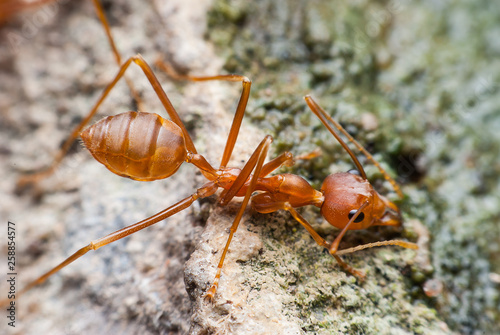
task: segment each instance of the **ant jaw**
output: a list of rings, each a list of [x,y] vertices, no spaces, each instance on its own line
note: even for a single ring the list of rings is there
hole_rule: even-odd
[[[375,206],[377,209],[374,213],[374,220],[372,225],[381,226],[400,226],[402,222],[401,214],[399,208],[385,197],[375,192],[374,197]]]
[[[399,211],[389,207],[386,207],[386,210],[382,217],[375,223],[375,225],[392,226],[397,226],[401,225],[402,221],[401,215]]]

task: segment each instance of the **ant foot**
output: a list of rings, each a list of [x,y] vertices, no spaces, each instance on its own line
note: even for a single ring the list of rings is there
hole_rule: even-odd
[[[214,301],[214,297],[217,289],[217,285],[214,283],[210,288],[205,294],[204,296],[204,300],[207,302],[212,302]]]
[[[363,282],[366,278],[366,273],[363,271],[358,270],[354,269],[353,268],[351,274],[357,278],[361,281]]]
[[[15,188],[15,193],[18,194],[22,194],[27,191],[32,189],[36,189],[37,187],[38,182],[40,178],[38,174],[33,174],[31,175],[26,175],[19,177],[16,183]]]

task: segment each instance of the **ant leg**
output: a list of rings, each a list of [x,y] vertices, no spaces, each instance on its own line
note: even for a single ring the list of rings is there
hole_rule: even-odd
[[[346,263],[337,255],[335,254],[337,247],[335,247],[335,252],[332,253],[331,249],[334,244],[337,243],[337,246],[344,234],[347,229],[344,228],[334,241],[334,242],[330,244],[321,237],[313,228],[289,203],[285,203],[284,209],[288,210],[297,221],[302,224],[315,240],[318,245],[325,247],[336,260],[341,267],[347,272],[361,279],[365,278],[365,274],[361,271],[357,270]],[[367,201],[357,213],[361,213],[361,210],[368,204]],[[352,219],[353,222],[355,219],[356,215]],[[349,226],[350,221],[346,226]]]
[[[343,261],[339,256],[372,247],[391,245],[395,245],[412,249],[419,249],[416,244],[404,241],[397,240],[376,242],[363,245],[352,248],[337,251],[338,245],[348,228],[344,228],[336,238],[333,243],[329,243],[317,233],[311,225],[287,202],[269,202],[273,200],[266,193],[262,193],[252,198],[252,206],[257,212],[268,213],[281,209],[289,211],[294,218],[308,231],[318,245],[327,249],[332,256],[336,259],[339,264],[344,270],[361,279],[365,276],[363,272],[355,269]],[[349,227],[350,225],[369,202],[365,202],[358,210],[346,226]]]
[[[360,279],[360,280],[364,280],[364,279],[366,276],[364,272],[356,269],[349,265],[341,259],[338,255],[334,254],[335,255],[332,255],[336,260],[339,265],[347,272]]]
[[[99,0],[92,0],[96,11],[96,13],[105,31],[108,41],[113,53],[117,64],[120,66],[122,61],[121,56],[117,48],[111,33],[111,31],[109,23],[105,15],[104,10]]]
[[[252,194],[254,190],[270,145],[272,141],[272,137],[268,135],[261,142],[252,155],[251,159],[245,165],[241,172],[235,180],[235,183],[241,181],[245,182],[254,168],[255,170],[248,187],[240,208],[236,216],[230,229],[230,233],[217,267],[215,278],[213,283],[207,292],[205,296],[206,299],[212,300],[217,290],[225,257],[228,251],[229,246],[234,234],[236,231]]]
[[[148,227],[173,215],[189,207],[195,200],[213,195],[218,189],[214,182],[209,182],[202,187],[198,189],[195,193],[164,210],[150,217],[139,222],[126,227],[91,242],[86,246],[80,249],[61,263],[35,280],[27,284],[19,293],[19,295],[23,294],[36,286],[41,284],[50,277],[91,250],[96,250],[99,248],[128,236],[138,231]],[[1,301],[0,306],[1,306],[4,301]]]
[[[391,184],[393,188],[400,198],[403,198],[403,194],[398,184],[382,167],[367,150],[348,133],[341,125],[328,115],[328,113],[317,104],[310,95],[303,97],[311,110],[320,120],[330,132],[339,142],[342,146],[350,155],[364,179],[367,179],[363,168],[355,156],[345,143],[331,126],[328,122],[329,121],[352,143],[356,146],[356,148],[364,154],[379,170],[383,174],[385,179]]]
[[[346,229],[344,228],[334,241],[334,242],[330,244],[323,239],[314,229],[289,203],[285,203],[284,209],[288,210],[297,221],[302,224],[315,240],[318,245],[325,247],[336,260],[339,265],[347,272],[361,279],[365,278],[365,274],[361,271],[357,270],[346,263],[337,255],[335,253],[337,248],[335,248],[335,252],[331,252],[332,247],[337,241],[337,246],[338,244],[345,233]],[[363,206],[357,213],[361,213]],[[367,202],[363,205],[365,206],[368,204]],[[345,227],[349,226],[349,222],[347,226]],[[354,219],[351,220],[354,221]]]
[[[98,17],[103,27],[116,62],[118,66],[121,66],[122,62],[121,56],[117,48],[113,37],[112,36],[110,26],[103,9],[102,5],[99,0],[92,0]],[[132,82],[129,78],[125,76],[125,80],[128,87],[137,106],[140,111],[145,111],[144,105],[138,93],[135,89]]]
[[[295,157],[296,160],[309,160],[313,159],[322,155],[322,150],[319,148],[317,148],[308,153],[302,154],[301,154]]]
[[[4,21],[22,10],[39,7],[56,1],[54,0],[38,0],[27,2],[16,0],[4,0],[0,5],[0,22]],[[122,60],[111,33],[110,25],[105,15],[104,10],[99,0],[92,0],[97,16],[103,27],[116,62],[118,66],[121,66]],[[126,82],[130,89],[132,94],[138,105],[140,105],[141,101],[138,94],[134,88],[131,81],[126,77]]]
[[[158,80],[149,66],[142,56],[140,54],[131,57],[120,67],[119,71],[111,83],[105,89],[96,103],[88,114],[73,131],[64,143],[62,147],[56,155],[53,162],[47,169],[37,173],[21,177],[18,182],[17,188],[21,188],[28,184],[33,184],[46,177],[52,174],[59,165],[71,146],[73,142],[78,136],[85,126],[96,113],[98,109],[113,88],[123,75],[132,62],[136,63],[143,71],[163,105],[169,115],[170,119],[180,127],[183,133],[188,151],[196,154],[197,152],[192,140],[178,114],[171,103]]]
[[[329,243],[317,233],[311,225],[292,207],[290,203],[286,202],[270,202],[270,198],[264,193],[256,196],[252,199],[252,204],[255,210],[259,212],[268,213],[281,209],[289,211],[294,218],[308,231],[318,245],[327,249],[330,253],[344,270],[361,279],[365,277],[364,273],[353,268],[340,259],[340,257],[334,253],[330,252],[333,243]],[[340,238],[344,235],[341,233],[336,240]],[[357,213],[361,213],[362,207]]]
[[[307,160],[315,158],[322,154],[321,150],[318,148],[306,154],[302,154],[298,156],[293,157],[292,153],[287,151],[265,164],[262,169],[261,174],[258,176],[262,178],[265,177],[282,166],[284,165],[289,167],[294,165],[296,160]]]
[[[282,165],[289,166],[293,166],[295,162],[292,153],[291,153],[287,151],[265,164],[262,168],[261,172],[262,173],[258,176],[262,178],[265,177],[282,166]]]
[[[257,161],[260,156],[262,148],[264,141],[268,141],[272,142],[272,137],[268,134],[263,141],[259,145],[253,153],[241,171],[238,176],[233,182],[230,188],[224,191],[219,201],[219,205],[224,206],[228,204],[232,199],[240,190],[247,182],[254,167],[257,163]],[[258,174],[256,171],[255,174],[257,179],[261,177],[264,167],[260,167]],[[267,148],[266,151],[267,154]]]
[[[54,2],[54,0],[42,0],[26,2],[21,1],[17,0],[13,0],[9,1],[8,0],[0,2],[0,23],[2,23],[21,11],[27,9],[39,7],[49,3]]]
[[[292,206],[289,202],[274,201],[271,196],[267,193],[260,193],[252,198],[252,206],[257,212],[262,213],[271,213],[280,210],[285,210],[289,212],[309,233],[313,238],[318,245],[327,249],[329,249],[330,245],[325,239],[321,237],[307,221],[307,220],[300,215]]]
[[[264,165],[260,173],[259,178],[262,178],[266,176],[283,165],[292,166],[294,163],[293,155],[289,152],[285,152],[269,162]],[[233,183],[229,189],[226,189],[221,192],[220,197],[219,204],[222,206],[226,205],[239,191],[243,185],[240,181],[238,184]],[[248,183],[248,180],[245,180],[244,184]],[[253,159],[252,155],[248,162]],[[228,195],[229,191],[231,193]]]
[[[329,252],[337,261],[342,268],[346,271],[361,279],[365,277],[364,273],[350,266],[338,256],[369,248],[380,246],[395,245],[411,249],[419,249],[416,244],[409,242],[397,240],[375,242],[366,244],[351,248],[338,251],[338,248],[340,241],[345,234],[349,227],[356,219],[362,211],[369,203],[365,202],[351,218],[347,225],[342,230],[331,244],[327,242],[317,234],[307,221],[288,204],[289,209],[286,208],[292,215],[298,221],[304,226],[313,237],[318,244],[327,248]],[[318,243],[319,240],[322,243]]]
[[[241,81],[243,86],[242,91],[233,120],[226,144],[221,161],[220,168],[226,167],[228,163],[235,145],[249,97],[251,86],[251,80],[245,76],[232,74],[226,75],[204,76],[197,76],[181,75],[176,73],[171,66],[161,60],[157,60],[155,64],[170,76],[178,80],[186,80],[198,82],[203,81],[224,81],[237,82]]]

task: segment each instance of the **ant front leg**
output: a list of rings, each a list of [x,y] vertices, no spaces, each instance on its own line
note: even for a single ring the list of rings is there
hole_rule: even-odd
[[[241,172],[235,180],[231,188],[237,189],[235,193],[243,186],[245,182],[250,176],[252,171],[255,171],[246,190],[245,196],[243,200],[240,208],[236,216],[230,229],[230,233],[219,262],[217,268],[216,274],[213,283],[205,295],[206,300],[213,300],[214,297],[217,290],[221,275],[224,261],[229,248],[230,243],[238,227],[244,212],[247,206],[251,196],[256,187],[259,176],[262,172],[262,167],[271,143],[272,143],[272,137],[268,135],[263,139],[241,171]]]
[[[302,217],[289,202],[285,202],[275,201],[272,194],[267,192],[256,195],[252,199],[252,206],[257,212],[264,213],[270,213],[282,209],[290,212],[293,217],[308,231],[318,245],[325,248],[336,260],[345,271],[363,280],[366,277],[364,273],[350,266],[342,260],[339,256],[369,248],[375,247],[392,245],[410,249],[418,249],[417,245],[413,243],[399,240],[382,241],[366,244],[343,250],[338,250],[339,243],[349,228],[356,220],[363,210],[369,203],[365,202],[350,219],[346,226],[340,232],[332,243],[328,242],[318,234],[305,218]]]
[[[336,254],[338,246],[338,244],[345,233],[346,229],[343,230],[337,237],[333,243],[328,242],[318,234],[305,218],[302,217],[289,202],[284,202],[274,201],[272,196],[268,193],[262,193],[252,198],[252,206],[257,212],[264,213],[270,213],[281,209],[289,212],[309,233],[318,245],[328,250],[329,252],[336,260],[343,269],[358,278],[364,279],[365,275],[362,271],[357,270],[347,264]],[[358,215],[362,212],[359,210]]]

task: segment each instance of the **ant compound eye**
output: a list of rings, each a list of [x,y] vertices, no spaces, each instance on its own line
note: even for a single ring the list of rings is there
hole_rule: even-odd
[[[363,220],[365,216],[363,212],[361,212],[354,221],[354,223],[358,223],[362,221],[364,221]],[[349,220],[355,215],[358,210],[354,209],[350,211],[348,215]]]
[[[359,176],[361,177],[361,176],[360,172],[356,169],[351,169],[347,171],[347,173]]]

